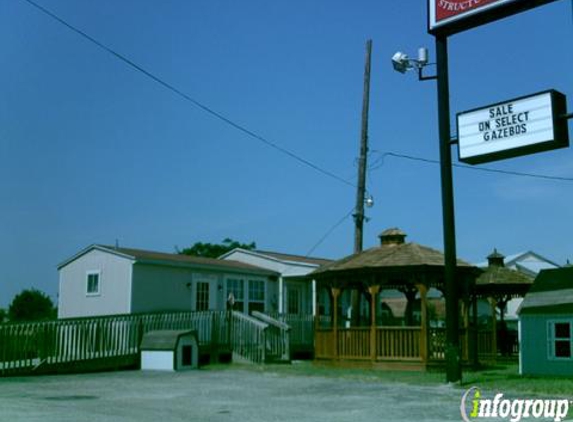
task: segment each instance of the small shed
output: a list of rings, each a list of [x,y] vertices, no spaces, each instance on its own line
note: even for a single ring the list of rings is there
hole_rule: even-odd
[[[520,374],[525,375],[546,375],[573,376],[573,267],[566,267],[557,269],[541,270],[529,292],[525,297],[518,311],[519,317],[520,353]]]
[[[156,370],[177,371],[198,368],[199,347],[198,343],[196,330],[161,330],[157,331],[151,331],[144,334],[141,344],[141,370]]]

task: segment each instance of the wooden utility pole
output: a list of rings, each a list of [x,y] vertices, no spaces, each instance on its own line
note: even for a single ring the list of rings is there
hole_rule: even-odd
[[[358,179],[357,188],[356,205],[354,217],[355,221],[355,232],[354,253],[358,253],[362,251],[363,247],[363,240],[364,208],[366,187],[366,170],[368,147],[368,125],[369,105],[370,83],[371,58],[372,40],[368,40],[366,44],[366,55],[364,77],[364,84],[361,127],[360,150],[358,165]]]
[[[358,177],[356,203],[354,216],[355,224],[355,230],[354,253],[360,253],[363,249],[363,227],[365,218],[364,211],[366,187],[366,176],[368,145],[368,125],[369,105],[370,81],[372,40],[368,40],[366,44],[366,52],[364,76],[363,98],[361,128],[360,149],[360,153],[358,161]],[[351,325],[356,327],[360,322],[360,303],[361,291],[357,289],[353,289],[351,295],[351,304],[352,308]]]

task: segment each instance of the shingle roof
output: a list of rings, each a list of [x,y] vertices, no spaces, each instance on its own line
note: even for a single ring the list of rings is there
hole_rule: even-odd
[[[390,268],[401,267],[419,267],[424,266],[443,267],[445,262],[444,255],[438,250],[415,243],[408,243],[389,245],[385,245],[374,247],[360,253],[348,256],[340,260],[335,261],[316,270],[313,274],[320,274],[325,272],[364,269]],[[472,265],[462,260],[458,259],[458,267],[463,267],[472,268]]]
[[[305,263],[320,265],[324,265],[333,262],[331,259],[320,258],[314,257],[310,257],[299,255],[289,254],[269,251],[257,250],[253,252],[255,252],[263,255],[267,255],[283,261],[289,261]]]
[[[518,314],[570,312],[573,310],[573,267],[565,267],[557,269],[542,270],[537,277],[533,285],[524,299],[518,311]]]
[[[111,253],[129,258],[141,263],[161,265],[177,265],[189,267],[198,267],[225,270],[244,271],[250,273],[255,273],[263,275],[277,275],[276,272],[241,262],[230,260],[224,260],[191,256],[178,254],[153,251],[139,249],[101,245],[95,244],[85,249],[59,265],[58,269],[64,266],[88,252],[94,249],[102,250]]]
[[[508,268],[495,266],[491,266],[485,269],[484,273],[479,276],[476,281],[476,286],[495,285],[533,285],[533,278],[514,270]]]
[[[197,330],[158,330],[156,331],[150,331],[144,334],[140,346],[141,350],[148,351],[171,351],[175,350],[180,338],[184,336],[193,336],[197,338]]]

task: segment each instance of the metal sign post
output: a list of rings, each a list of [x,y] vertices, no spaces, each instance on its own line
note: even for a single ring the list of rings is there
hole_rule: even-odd
[[[462,376],[461,365],[459,334],[459,312],[458,308],[459,292],[456,283],[456,267],[457,261],[456,250],[455,222],[452,168],[452,158],[450,140],[450,115],[447,36],[437,35],[435,39],[436,43],[438,108],[440,164],[442,199],[443,229],[445,264],[446,331],[445,357],[446,361],[446,382],[455,382],[460,381]]]
[[[447,382],[459,382],[462,378],[459,325],[459,301],[461,288],[456,284],[456,269],[457,263],[452,168],[450,129],[449,81],[448,70],[448,36],[483,24],[551,2],[556,0],[428,0],[428,31],[435,36],[437,63],[437,80],[439,135],[444,246],[445,262],[445,271],[444,276],[446,307],[446,340],[445,349]]]

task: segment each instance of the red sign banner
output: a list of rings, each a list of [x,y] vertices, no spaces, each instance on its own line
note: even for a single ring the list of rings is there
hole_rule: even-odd
[[[557,0],[428,0],[428,4],[429,32],[451,34],[458,32],[521,12],[535,7],[556,1]]]
[[[448,18],[464,14],[480,8],[492,3],[498,3],[502,0],[439,0],[435,2],[435,10],[436,22],[438,23]]]

